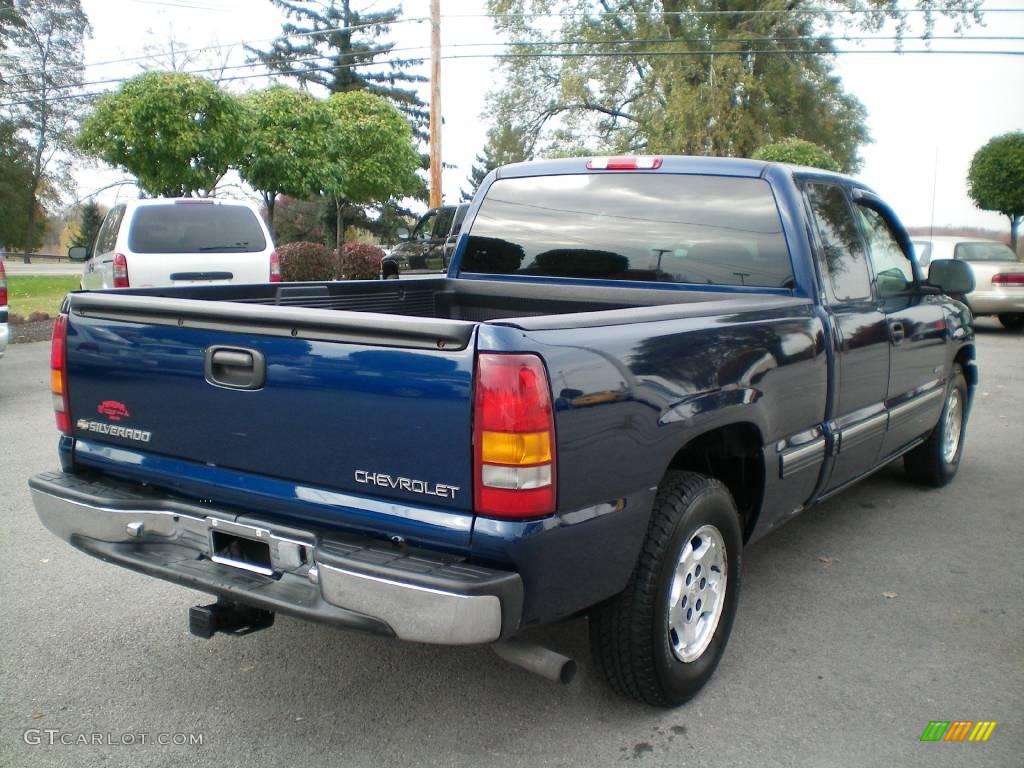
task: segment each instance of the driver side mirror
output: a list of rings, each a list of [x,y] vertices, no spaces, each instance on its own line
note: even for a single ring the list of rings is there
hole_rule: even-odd
[[[404,227],[399,227],[394,230],[394,233],[398,239],[403,240],[408,240],[410,237],[410,232],[408,228]]]
[[[68,249],[68,256],[71,261],[86,261],[89,257],[89,248],[82,246],[75,246]]]
[[[954,296],[967,294],[975,289],[975,280],[973,272],[966,262],[953,259],[938,259],[931,262],[928,274],[928,284],[937,287],[945,294]]]

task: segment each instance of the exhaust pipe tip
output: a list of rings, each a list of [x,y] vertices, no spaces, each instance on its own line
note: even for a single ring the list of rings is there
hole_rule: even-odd
[[[577,670],[577,664],[575,660],[547,648],[520,639],[509,639],[492,644],[492,648],[498,656],[508,662],[551,681],[568,685],[575,677]]]

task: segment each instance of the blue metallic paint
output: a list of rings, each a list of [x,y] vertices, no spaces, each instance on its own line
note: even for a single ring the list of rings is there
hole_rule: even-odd
[[[145,451],[264,476],[317,485],[362,495],[371,489],[353,480],[356,469],[459,487],[453,499],[428,497],[398,488],[373,487],[374,495],[405,503],[422,504],[427,501],[452,510],[471,512],[470,392],[473,367],[473,348],[451,351],[398,349],[287,338],[160,325],[142,325],[74,315],[67,343],[72,416],[106,420],[97,414],[98,404],[109,399],[125,403],[131,415],[118,424],[152,432]],[[261,351],[267,364],[266,383],[260,391],[234,390],[211,385],[204,379],[204,349],[227,341],[232,346]],[[301,435],[301,440],[281,443],[283,420],[287,421],[288,435]],[[143,447],[122,438],[108,437],[110,443],[134,448]]]
[[[230,504],[241,510],[279,517],[299,527],[305,522],[386,539],[395,536],[427,546],[459,553],[468,551],[473,518],[467,514],[430,507],[395,503],[372,496],[344,493],[322,486],[295,482],[191,462],[80,438],[76,444],[75,459],[79,467],[91,468],[121,479],[146,483],[192,499],[205,499],[221,508]]]

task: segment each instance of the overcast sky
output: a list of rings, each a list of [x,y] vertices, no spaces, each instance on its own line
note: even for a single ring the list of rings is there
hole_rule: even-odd
[[[966,195],[965,178],[972,153],[994,135],[1024,128],[1024,56],[952,54],[903,55],[859,53],[838,57],[837,70],[847,89],[866,105],[873,142],[861,151],[865,162],[858,176],[889,201],[907,226],[927,226],[934,219],[935,225],[973,225],[1008,230],[1006,217],[977,210]],[[211,49],[189,67],[211,66],[227,56],[229,66],[245,63],[240,41],[265,46],[280,30],[282,15],[268,0],[81,0],[94,31],[86,47],[87,81],[129,77],[142,71],[138,61],[116,61],[144,55],[147,46],[166,50],[171,37],[190,49]],[[450,58],[442,63],[443,159],[454,167],[444,173],[445,202],[457,202],[476,154],[482,150],[489,121],[484,113],[484,94],[498,80],[492,59]],[[444,56],[493,53],[498,47],[467,47],[472,44],[499,43],[487,18],[481,18],[485,0],[441,0]],[[933,48],[945,50],[997,49],[1024,52],[1024,2],[1020,0],[989,0],[987,8],[1015,10],[987,15],[984,26],[967,30],[967,36],[1018,37],[1008,41],[934,41]],[[429,55],[429,23],[408,20],[392,28],[391,39],[410,56]],[[96,169],[79,175],[83,195],[122,176]],[[407,19],[428,17],[430,0],[406,0],[403,5]],[[234,91],[263,87],[267,80],[256,78],[226,84]],[[353,0],[354,8],[390,8],[389,0]],[[940,22],[936,35],[952,34],[951,26]],[[117,190],[102,194],[103,203],[113,203]],[[892,46],[886,42],[862,44],[862,48]],[[255,70],[236,69],[231,74],[248,76]],[[132,188],[122,187],[119,195],[134,195]]]

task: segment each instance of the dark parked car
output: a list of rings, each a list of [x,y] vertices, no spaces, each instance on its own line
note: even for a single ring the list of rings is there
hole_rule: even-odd
[[[382,262],[382,277],[386,279],[397,279],[400,274],[412,272],[435,273],[445,272],[450,262],[469,204],[465,203],[455,206],[446,206],[429,210],[420,218],[411,234],[407,232],[403,239]]]

